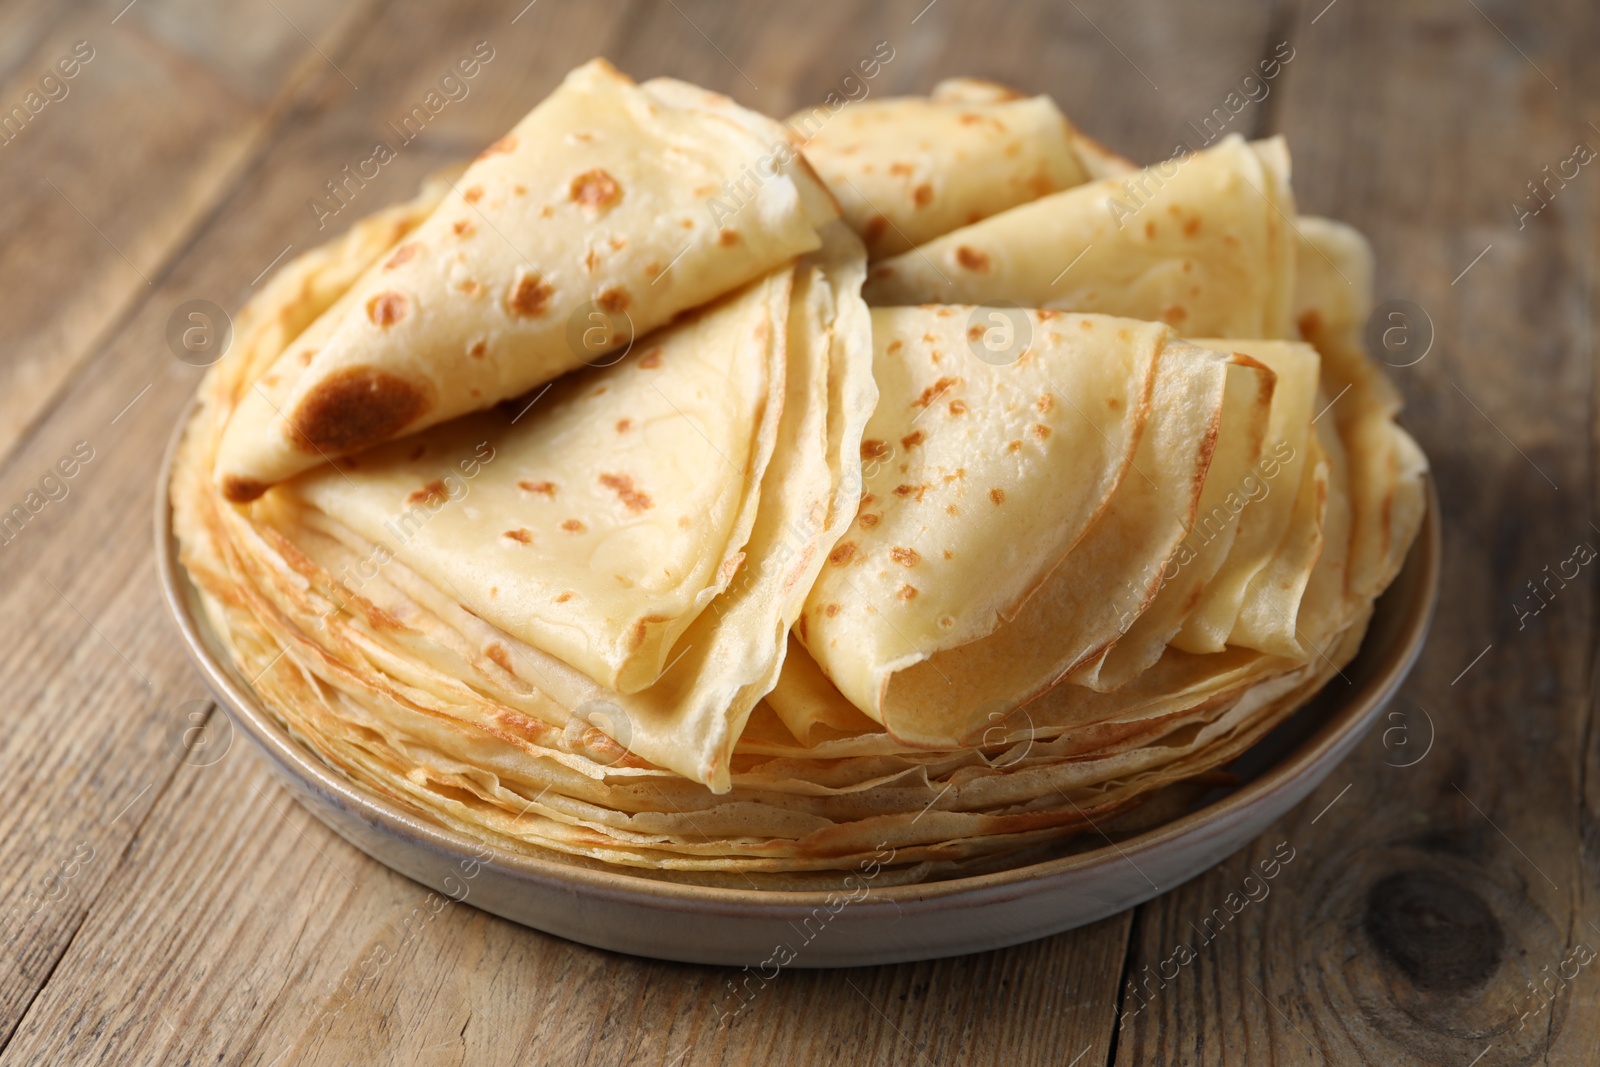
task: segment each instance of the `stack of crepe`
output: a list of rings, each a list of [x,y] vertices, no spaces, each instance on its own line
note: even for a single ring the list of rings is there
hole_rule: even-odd
[[[1238,139],[1141,171],[1078,132],[1051,102],[969,79],[944,82],[929,96],[812,109],[780,124],[703,90],[664,78],[638,85],[599,60],[573,71],[555,92],[466,169],[285,267],[239,315],[233,349],[209,372],[171,474],[175,530],[214,627],[272,715],[326,763],[386,800],[497,847],[661,878],[775,888],[826,885],[869,862],[880,884],[950,876],[1042,856],[1226,765],[1339,672],[1356,652],[1375,598],[1395,575],[1423,516],[1425,460],[1394,420],[1399,400],[1361,346],[1373,288],[1367,242],[1346,226],[1296,215],[1284,143]]]

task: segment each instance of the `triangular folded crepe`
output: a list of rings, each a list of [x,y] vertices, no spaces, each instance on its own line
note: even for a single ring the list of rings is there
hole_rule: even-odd
[[[1187,575],[1173,558],[1193,532],[1197,513],[1214,485],[1226,481],[1259,446],[1273,376],[1255,363],[1173,342],[1160,351],[1148,417],[1133,460],[1104,511],[1020,610],[985,638],[940,652],[892,676],[884,700],[884,721],[896,738],[911,743],[952,745],[968,741],[1087,662],[1100,663],[1106,652],[1138,637],[1145,619]],[[1155,640],[1153,662],[1166,642]]]
[[[1155,165],[1121,180],[1106,179],[1044,197],[953,232],[873,266],[864,292],[869,304],[1008,303],[1160,320],[1191,336],[1290,338],[1296,250],[1287,152],[1280,138],[1250,144],[1232,135],[1208,150]]]
[[[523,714],[560,726],[576,718],[605,742],[719,790],[727,789],[733,747],[751,710],[775,682],[786,652],[786,636],[828,551],[855,513],[863,428],[874,401],[867,311],[857,292],[865,271],[864,249],[843,224],[833,223],[822,249],[691,320],[650,336],[622,363],[565,379],[539,402],[545,418],[512,422],[506,408],[456,421],[300,478],[252,506],[255,519],[280,531],[311,591],[275,580],[266,584],[282,610],[365,650],[360,658],[393,672],[404,663],[410,685],[443,698],[452,715],[473,715],[457,679],[472,675]],[[442,483],[420,514],[399,493],[427,475]],[[698,577],[649,589],[643,576],[667,568]],[[754,382],[767,382],[770,366],[786,380],[758,397]],[[756,414],[733,418],[736,395]],[[648,642],[634,646],[635,626],[642,618]],[[741,446],[741,433],[766,441]]]
[[[720,98],[669,82],[641,88],[598,59],[572,72],[554,92],[470,167],[431,216],[288,348],[239,405],[220,445],[215,477],[229,500],[247,501],[283,479],[323,462],[524,393],[753,279],[820,244],[815,228],[836,213],[829,196],[786,142],[782,127]],[[734,181],[744,181],[744,206],[726,217],[709,210],[711,197]]]
[[[841,206],[845,220],[864,238],[872,260],[894,255],[949,232],[1037,198],[1087,181],[1089,176],[1072,150],[1070,125],[1053,102],[1046,96],[968,99],[953,93],[941,98],[937,87],[934,98],[900,97],[861,101],[836,112],[824,104],[800,111],[786,120],[791,131],[802,139],[803,152]]]
[[[368,571],[395,557],[498,627],[580,669],[600,684],[629,693],[657,679],[677,638],[733,578],[756,516],[762,480],[772,458],[784,399],[785,336],[793,272],[773,273],[681,323],[640,339],[635,352],[614,366],[564,378],[522,412],[502,408],[453,421],[421,436],[385,445],[307,474],[285,488],[383,549]],[[358,590],[365,575],[358,572],[344,579]]]
[[[1013,362],[997,364],[973,354],[976,308],[940,306],[874,310],[874,367],[882,397],[862,441],[866,490],[854,528],[835,548],[808,601],[797,632],[823,670],[852,702],[882,723],[891,678],[939,652],[976,642],[1013,618],[1101,514],[1130,467],[1148,416],[1157,363],[1168,347],[1187,348],[1162,324],[1039,311],[1025,314],[1031,340]]]

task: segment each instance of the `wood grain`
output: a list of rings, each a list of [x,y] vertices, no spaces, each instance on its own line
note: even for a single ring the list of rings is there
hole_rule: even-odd
[[[1600,183],[1574,182],[1522,230],[1510,204],[1579,141],[1600,145],[1584,111],[1594,83],[1565,42],[1595,39],[1595,10],[1567,4],[1523,15],[1504,5],[1392,4],[1342,0],[1312,26],[1316,3],[1290,28],[1296,52],[1276,118],[1293,151],[1300,209],[1351,221],[1374,239],[1380,299],[1410,299],[1428,312],[1438,336],[1423,362],[1390,372],[1409,400],[1405,420],[1428,450],[1445,510],[1444,590],[1432,637],[1392,716],[1306,805],[1267,833],[1257,847],[1140,910],[1128,974],[1158,968],[1183,943],[1200,956],[1125,1025],[1118,1063],[1296,1062],[1493,1065],[1592,1062],[1599,1033],[1600,981],[1588,969],[1537,997],[1531,989],[1582,945],[1600,949],[1592,817],[1585,772],[1593,762],[1594,576],[1575,582],[1521,632],[1513,603],[1537,604],[1524,587],[1586,540],[1595,544],[1592,489],[1594,214]],[[1213,942],[1202,944],[1194,928],[1280,839],[1300,850],[1297,860]]]
[[[1585,1062],[1600,1039],[1600,982],[1587,967],[1519,1030],[1528,988],[1581,942],[1600,949],[1594,894],[1593,576],[1573,583],[1522,632],[1511,608],[1525,582],[1566,556],[1592,520],[1596,177],[1587,170],[1522,230],[1507,204],[1593,129],[1595,13],[1571,2],[1535,13],[1488,2],[1338,0],[1337,4],[1017,3],[998,8],[955,0],[887,4],[535,3],[209,4],[142,0],[111,25],[121,6],[0,4],[0,102],[17,97],[71,41],[90,38],[98,51],[69,94],[0,154],[0,278],[0,511],[19,501],[81,440],[94,457],[0,554],[0,689],[7,699],[0,772],[0,1062],[752,1064],[757,1063],[1470,1063]],[[1405,693],[1403,732],[1376,732],[1313,799],[1241,855],[1134,912],[1027,946],[954,960],[852,971],[784,973],[724,1028],[728,970],[647,961],[583,948],[440,899],[352,850],[295,803],[207,703],[160,606],[146,530],[160,450],[201,374],[167,351],[166,318],[189,298],[237,308],[278,253],[302,251],[500,134],[577,62],[601,53],[635,76],[682,76],[778,115],[824,95],[881,40],[895,48],[872,93],[923,92],[940,77],[973,73],[1054,95],[1081,126],[1137,160],[1157,159],[1281,40],[1297,50],[1267,99],[1239,117],[1243,132],[1289,135],[1301,208],[1355,222],[1378,246],[1380,298],[1409,298],[1429,311],[1439,336],[1427,360],[1394,373],[1446,499],[1448,589],[1434,637]],[[307,203],[480,40],[497,52],[472,84],[323,230]],[[1280,843],[1295,850],[1259,903],[1196,931]],[[1170,981],[1159,972],[1183,940],[1199,949]],[[1434,748],[1408,768],[1428,732],[1417,707],[1432,715]]]

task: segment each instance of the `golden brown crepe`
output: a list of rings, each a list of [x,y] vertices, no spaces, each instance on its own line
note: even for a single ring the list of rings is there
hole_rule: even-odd
[[[788,148],[782,127],[719,98],[672,82],[641,88],[600,59],[574,70],[552,94],[466,170],[431,214],[380,264],[374,263],[340,303],[296,340],[241,400],[219,449],[216,477],[228,499],[245,502],[287,477],[334,458],[508,399],[596,358],[820,245],[816,230],[837,210],[805,166]],[[737,214],[714,219],[707,198],[761,159],[768,170]]]
[[[1153,166],[1125,179],[1103,179],[1038,199],[950,233],[873,266],[865,291],[869,305],[1007,302],[1025,307],[1055,308],[1161,320],[1188,335],[1248,338],[1289,338],[1293,330],[1291,314],[1296,248],[1287,151],[1280,138],[1251,144],[1234,135],[1203,151]]]
[[[900,97],[860,101],[836,113],[822,106],[803,110],[787,119],[787,126],[801,138],[802,151],[840,205],[845,219],[863,238],[874,260],[909,250],[936,237],[1034,199],[1087,181],[1089,177],[1073,150],[1071,125],[1048,97],[966,100],[953,93],[940,97],[940,84],[932,98]]]

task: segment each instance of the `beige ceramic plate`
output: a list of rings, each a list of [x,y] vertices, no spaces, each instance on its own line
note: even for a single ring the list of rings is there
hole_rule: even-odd
[[[156,554],[165,598],[190,652],[219,706],[255,742],[307,808],[329,827],[373,858],[429,887],[519,923],[597,947],[670,960],[731,965],[822,967],[867,965],[943,957],[1004,947],[1081,926],[1148,900],[1192,878],[1241,848],[1306,797],[1353,748],[1399,687],[1422,647],[1436,598],[1440,550],[1438,507],[1432,488],[1421,532],[1396,580],[1379,601],[1361,651],[1344,672],[1352,685],[1331,687],[1232,766],[1249,777],[1242,787],[1175,820],[1104,848],[995,873],[913,886],[881,888],[841,907],[839,896],[816,892],[770,892],[687,886],[507,853],[487,853],[478,843],[398,809],[354,784],[299,744],[266,712],[213,634],[194,590],[178,561],[167,493],[170,446],[156,496]]]

